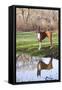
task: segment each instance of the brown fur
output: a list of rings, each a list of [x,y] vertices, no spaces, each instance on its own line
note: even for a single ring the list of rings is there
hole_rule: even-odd
[[[40,33],[40,40],[38,39],[39,42],[43,42],[41,41],[43,40],[47,37],[49,40],[52,48],[52,32],[51,31],[47,31],[41,32],[41,29],[39,25],[37,33]]]
[[[49,40],[52,47],[52,32],[48,31],[45,32],[39,32],[40,34],[40,41],[38,38],[38,41],[42,42],[42,40],[43,40],[47,37]]]

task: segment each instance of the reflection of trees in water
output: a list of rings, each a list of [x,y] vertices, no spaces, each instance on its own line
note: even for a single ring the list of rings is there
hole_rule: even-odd
[[[35,81],[44,80],[54,80],[58,79],[58,74],[59,76],[58,72],[59,74],[58,69],[58,63],[59,65],[58,60],[52,58],[44,57],[46,58],[38,57],[33,57],[35,56],[31,57],[30,55],[27,56],[32,58],[31,59],[27,61],[25,58],[26,54],[24,55],[21,55],[23,56],[25,57],[23,58],[26,60],[21,60],[23,59],[20,54],[17,59],[16,62],[16,78],[18,82],[25,81],[25,80],[30,81],[32,81],[37,80]],[[41,68],[39,70],[41,71],[39,72],[36,71],[38,70],[37,66],[40,62]],[[37,74],[41,74],[39,75],[37,77]],[[38,77],[39,76],[41,77]]]
[[[16,63],[17,61],[16,65],[17,63],[17,68],[24,69],[31,69],[32,70],[36,68],[36,63],[39,61],[36,62],[37,59],[30,56],[31,55],[24,54],[20,54],[22,55],[16,56]],[[20,63],[21,63],[21,64],[20,65]]]
[[[47,64],[43,61],[45,60],[40,57],[34,57],[33,55],[33,57],[29,55],[25,54],[21,54],[23,55],[18,56],[16,62],[17,66],[16,64],[16,68],[23,70],[23,69],[26,70],[32,70],[36,68],[37,68],[38,71],[40,69],[40,71],[44,69],[46,70],[46,69],[50,70],[48,69],[52,69],[53,65],[52,64],[53,58],[47,58],[49,59],[49,63]],[[40,64],[40,68],[39,67]]]

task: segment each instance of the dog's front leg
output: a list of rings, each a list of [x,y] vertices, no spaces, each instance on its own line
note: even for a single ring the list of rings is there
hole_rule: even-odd
[[[39,42],[39,45],[38,50],[41,50],[41,42]]]

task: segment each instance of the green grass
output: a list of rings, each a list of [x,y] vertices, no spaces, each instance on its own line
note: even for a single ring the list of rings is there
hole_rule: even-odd
[[[16,54],[26,53],[31,55],[34,56],[43,56],[41,57],[45,56],[49,56],[51,53],[53,56],[54,57],[58,56],[58,37],[57,33],[53,33],[53,44],[54,46],[51,50],[50,47],[50,43],[48,39],[49,38],[45,38],[42,42],[41,46],[41,50],[39,52],[38,47],[39,42],[38,44],[36,33],[32,32],[16,32]]]

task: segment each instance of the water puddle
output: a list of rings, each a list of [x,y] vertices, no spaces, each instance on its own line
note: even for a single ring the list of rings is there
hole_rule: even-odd
[[[25,82],[30,81],[39,81],[54,80],[58,80],[59,70],[58,72],[59,64],[59,60],[52,58],[52,61],[50,57],[44,57],[46,58],[32,56],[32,57],[28,55],[24,54],[23,54],[19,56],[17,56],[16,61],[16,82],[23,82],[27,81]],[[40,69],[40,74],[39,72]]]

